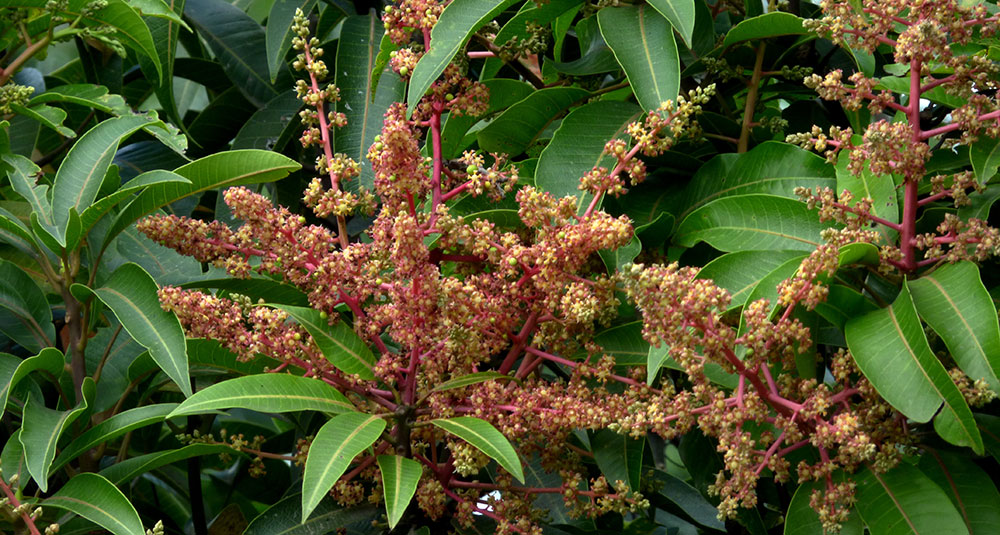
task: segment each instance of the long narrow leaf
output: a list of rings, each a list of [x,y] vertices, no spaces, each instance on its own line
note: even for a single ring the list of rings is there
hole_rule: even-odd
[[[199,391],[190,397],[173,410],[169,417],[203,413],[222,409],[239,408],[271,413],[278,413],[311,410],[333,413],[341,413],[354,410],[353,405],[340,392],[318,379],[282,374],[258,374],[223,381]]]
[[[377,460],[382,478],[386,509],[390,529],[394,528],[401,518],[416,491],[422,472],[422,467],[419,462],[397,455],[378,455]]]
[[[464,440],[494,460],[502,467],[523,484],[524,480],[523,470],[520,459],[511,444],[504,435],[489,423],[484,420],[473,417],[453,417],[455,418],[431,420],[432,424]]]

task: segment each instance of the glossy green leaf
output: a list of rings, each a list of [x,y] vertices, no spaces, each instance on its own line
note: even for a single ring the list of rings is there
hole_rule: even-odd
[[[803,19],[790,13],[775,11],[769,13],[745,19],[731,29],[726,35],[723,44],[724,48],[743,41],[770,38],[785,35],[797,35],[810,33],[803,25]]]
[[[163,421],[167,415],[177,407],[177,403],[163,403],[133,408],[117,414],[92,427],[75,439],[63,449],[56,458],[49,471],[50,476],[62,467],[90,449],[102,443],[109,441],[130,431]]]
[[[17,217],[0,207],[0,242],[10,244],[22,252],[34,258],[38,257],[40,251],[39,246],[28,227],[21,222]]]
[[[590,93],[580,88],[568,87],[554,87],[535,91],[519,102],[510,107],[477,133],[477,138],[482,149],[491,152],[503,153],[513,156],[520,154],[534,142],[541,133],[556,117],[573,104],[587,97]]]
[[[511,444],[504,435],[489,423],[478,418],[472,417],[452,417],[454,418],[430,420],[432,424],[464,440],[494,460],[516,479],[522,483],[524,482],[524,475],[520,460]]]
[[[696,13],[694,0],[653,0],[648,3],[668,20],[684,41],[687,46],[691,48],[693,44],[693,36],[695,28]]]
[[[275,83],[271,82],[269,75],[268,57],[266,53],[266,36],[263,28],[239,8],[223,0],[186,0],[185,14],[218,59],[227,75],[246,98],[259,108],[278,95],[279,89],[291,86],[291,78],[287,69],[282,69]]]
[[[271,182],[279,179],[300,168],[300,164],[280,154],[263,150],[232,150],[214,154],[204,157],[175,169],[175,173],[189,180],[191,184],[159,184],[148,188],[118,214],[104,240],[104,247],[119,233],[140,218],[151,213],[156,209],[191,195],[212,189],[248,184]]]
[[[473,134],[466,135],[470,128],[480,121],[480,117],[473,117],[466,115],[449,114],[442,128],[441,142],[442,150],[442,156],[446,158],[457,158],[475,139]],[[517,80],[507,79],[491,79],[483,82],[489,91],[489,103],[486,115],[506,109],[529,96],[535,90],[531,85]]]
[[[599,11],[598,18],[601,34],[625,72],[634,93],[643,109],[648,112],[656,110],[664,101],[676,101],[680,85],[680,64],[672,26],[660,13],[646,5],[603,8]]]
[[[920,317],[940,336],[963,371],[973,379],[985,379],[994,392],[1000,392],[1000,327],[997,320],[997,310],[981,279],[978,266],[968,261],[946,265],[921,278],[906,283]]]
[[[322,426],[312,442],[303,473],[303,485],[301,521],[306,521],[323,498],[346,470],[355,457],[372,445],[380,436],[387,423],[378,416],[368,415],[356,412],[349,412],[335,417]]]
[[[310,15],[316,4],[316,0],[276,0],[271,6],[267,19],[265,39],[267,64],[272,85],[285,66],[285,58],[292,45],[292,40],[295,36],[292,27],[295,12],[300,9],[306,16]]]
[[[66,111],[62,109],[42,104],[30,107],[26,107],[15,103],[11,103],[9,108],[15,113],[22,116],[28,117],[68,138],[76,138],[76,132],[67,127],[63,126],[63,122],[66,118]]]
[[[662,368],[684,371],[684,368],[669,355],[669,347],[664,344],[658,346],[649,345],[647,356],[647,384],[652,384],[658,372]],[[732,390],[738,386],[738,377],[723,370],[719,364],[708,362],[704,368],[705,376],[713,383]]]
[[[89,473],[80,473],[73,477],[54,495],[43,502],[44,507],[53,507],[66,510],[79,515],[106,529],[115,535],[146,535],[141,519],[133,506],[117,487],[105,478],[97,474]]]
[[[539,26],[544,27],[560,16],[568,12],[578,10],[582,4],[582,0],[552,0],[543,4],[525,3],[514,17],[505,23],[497,34],[493,41],[496,46],[501,46],[516,38],[522,40],[530,38],[526,23],[532,22]],[[501,59],[493,57],[485,60],[480,79],[484,81],[495,77],[504,64]],[[491,91],[491,99],[496,95]]]
[[[331,386],[318,379],[275,373],[264,373],[230,379],[223,381],[199,391],[187,399],[171,413],[168,417],[209,412],[222,409],[239,408],[269,413],[278,413],[311,410],[337,414],[352,411],[354,407],[345,396]]]
[[[872,535],[950,534],[966,533],[965,524],[961,516],[949,500],[944,491],[918,469],[904,462],[886,473],[876,474],[866,469],[851,477],[857,485],[855,496],[857,510]]]
[[[58,441],[68,426],[85,412],[88,406],[88,400],[93,398],[95,386],[93,380],[87,376],[84,380],[82,387],[84,398],[72,409],[61,411],[47,408],[42,400],[29,395],[23,409],[21,433],[19,439],[23,447],[27,469],[42,491],[47,492],[49,468],[55,458]]]
[[[0,308],[11,312],[14,320],[10,322],[0,321],[0,331],[26,349],[36,353],[46,347],[55,345],[56,336],[51,309],[45,295],[33,279],[20,268],[13,263],[0,260]]]
[[[837,177],[837,184],[835,190],[838,194],[846,190],[851,192],[855,198],[848,205],[853,206],[859,201],[864,198],[872,199],[871,213],[896,224],[900,221],[900,213],[896,195],[896,185],[891,175],[874,175],[865,164],[861,173],[857,176],[847,169],[849,161],[849,153],[841,153],[836,167]],[[885,227],[877,226],[878,230],[890,241],[895,242],[897,233]]]
[[[645,439],[637,439],[606,429],[602,429],[593,434],[591,441],[594,458],[599,468],[613,487],[617,481],[623,481],[632,491],[638,491],[642,469],[643,450],[645,446]]]
[[[379,455],[377,460],[381,474],[389,528],[395,528],[413,497],[416,491],[422,472],[422,465],[417,461],[397,455]]]
[[[576,35],[580,44],[581,54],[579,59],[564,63],[556,61],[545,62],[558,72],[572,76],[586,76],[605,73],[619,70],[620,66],[612,51],[604,40],[600,33],[596,14],[581,19],[575,26]]]
[[[959,219],[967,220],[973,218],[981,219],[985,221],[989,218],[992,208],[1000,197],[1000,184],[992,184],[987,186],[982,193],[970,195],[970,205],[959,207],[958,212]]]
[[[642,250],[642,244],[637,237],[633,236],[630,243],[613,250],[600,250],[599,254],[607,269],[610,275],[619,271],[625,266],[632,263]]]
[[[727,290],[731,295],[730,309],[743,306],[754,289],[767,275],[789,260],[802,257],[801,251],[762,250],[758,251],[740,251],[726,254],[716,258],[701,268],[698,274],[698,278],[711,280],[718,286]]]
[[[79,105],[115,115],[125,115],[132,112],[122,96],[110,93],[107,87],[93,84],[68,84],[50,88],[45,92],[33,97],[29,102],[29,106],[45,103],[56,102],[65,102]]]
[[[240,454],[239,450],[222,444],[199,444],[195,443],[174,450],[163,450],[127,459],[111,465],[98,473],[116,485],[121,485],[135,478],[164,466],[194,457],[225,454]]]
[[[995,175],[1000,165],[1000,140],[987,137],[982,137],[971,145],[969,155],[971,164],[977,180],[980,184],[984,184]]]
[[[162,309],[157,296],[158,288],[151,276],[137,264],[126,263],[114,271],[102,287],[93,290],[94,294],[113,311],[125,329],[137,342],[150,351],[150,355],[159,366],[179,387],[187,397],[192,393],[183,329],[175,315]]]
[[[188,31],[192,31],[178,14],[172,10],[173,6],[169,5],[163,0],[128,0],[129,4],[144,17],[159,18],[173,22],[183,27]]]
[[[340,370],[348,374],[355,374],[363,379],[370,380],[375,378],[372,368],[375,362],[375,356],[365,342],[356,334],[352,328],[342,321],[338,321],[332,325],[323,317],[321,312],[307,307],[296,307],[285,305],[276,305],[276,307],[286,312],[308,331],[325,357]]]
[[[176,183],[179,185],[192,183],[187,179],[168,170],[152,170],[143,173],[128,181],[113,193],[98,200],[85,209],[80,216],[82,230],[85,235],[101,218],[109,213],[118,205],[140,190],[156,184]]]
[[[809,481],[799,485],[791,499],[785,517],[783,535],[826,535],[822,522],[816,512],[810,505],[810,498],[814,491],[825,491],[825,481]],[[847,522],[842,523],[840,535],[863,535],[864,529],[858,513],[852,509]]]
[[[483,371],[462,375],[440,383],[431,390],[437,392],[460,388],[493,380],[512,380],[517,381],[514,377],[494,371]]]
[[[285,497],[265,510],[252,520],[242,535],[324,535],[341,532],[345,535],[369,535],[372,530],[372,523],[379,515],[379,510],[373,505],[361,505],[345,508],[339,506],[329,497],[325,497],[305,522],[301,521],[301,495],[295,494]]]
[[[564,118],[560,126],[555,132],[552,140],[541,153],[535,175],[535,186],[550,193],[557,198],[565,196],[579,197],[578,212],[582,212],[592,200],[591,195],[579,190],[580,178],[597,166],[613,168],[616,161],[613,157],[604,154],[604,146],[610,139],[626,137],[625,130],[629,123],[638,119],[642,110],[632,103],[612,101],[598,101],[577,108]]]
[[[41,173],[41,169],[29,159],[19,155],[9,154],[1,154],[0,159],[10,168],[7,174],[10,184],[14,191],[26,200],[32,207],[32,217],[37,218],[39,226],[46,230],[50,235],[55,233],[55,227],[51,203],[49,199],[49,187],[44,184],[37,184],[35,177]],[[43,235],[38,237],[43,240]]]
[[[871,300],[856,290],[839,284],[830,285],[828,296],[826,300],[818,304],[815,309],[817,313],[832,324],[842,329],[851,318],[862,316],[879,308]]]
[[[2,477],[13,489],[22,490],[31,480],[25,461],[23,446],[20,442],[21,429],[17,429],[9,436],[0,453],[0,469],[2,469]],[[14,476],[18,477],[16,485],[12,484]]]
[[[40,351],[37,355],[24,359],[5,353],[0,353],[0,416],[3,416],[11,392],[23,378],[32,372],[38,370],[44,371],[57,377],[64,368],[65,357],[57,348],[47,347]]]
[[[882,397],[903,414],[918,422],[930,421],[944,400],[944,408],[935,420],[935,428],[943,438],[957,445],[969,446],[979,453],[983,453],[983,443],[970,409],[956,386],[929,346],[908,289],[905,285],[896,300],[891,306],[848,320],[845,329],[847,344],[858,366]]]
[[[773,249],[780,250],[800,250],[810,252],[823,243],[821,232],[827,225],[819,221],[815,213],[800,201],[771,195],[755,194],[724,197],[709,203],[689,214],[680,224],[675,235],[675,243],[689,248],[702,240],[717,249],[728,252],[736,251]]]
[[[407,116],[411,114],[420,100],[438,77],[470,38],[472,34],[512,4],[515,0],[455,0],[447,5],[431,31],[431,49],[423,55],[414,69],[410,81],[406,101],[408,103]]]
[[[303,104],[294,91],[288,90],[281,93],[255,112],[242,126],[233,140],[232,149],[255,149],[281,151],[294,135],[295,128],[300,124],[297,115]]]
[[[718,519],[718,509],[714,506],[695,488],[683,480],[660,470],[655,470],[655,482],[659,487],[657,492],[678,507],[689,517],[703,526],[718,531],[725,531],[725,523]]]
[[[920,457],[918,468],[943,490],[957,510],[962,516],[971,535],[984,535],[992,533],[1000,523],[1000,493],[987,473],[968,457],[951,451],[941,450],[930,450]]]
[[[619,366],[640,366],[645,364],[649,345],[642,336],[642,321],[635,321],[615,326],[597,332],[594,337],[594,341],[608,354],[612,355],[615,359],[615,364]]]

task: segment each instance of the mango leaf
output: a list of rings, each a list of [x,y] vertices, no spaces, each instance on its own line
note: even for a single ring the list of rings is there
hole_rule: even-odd
[[[141,520],[133,505],[116,486],[100,475],[92,473],[80,473],[73,477],[54,495],[43,502],[44,507],[53,507],[66,510],[79,515],[106,529],[115,535],[146,535]]]
[[[954,264],[946,265],[919,279],[906,282],[919,315],[942,338],[955,360],[964,372],[973,379],[985,379],[994,392],[1000,392],[1000,325],[998,325],[996,308],[980,277],[979,267],[968,261]]]
[[[954,444],[971,447],[978,453],[983,453],[983,443],[970,409],[956,386],[929,346],[908,289],[905,284],[895,302],[891,306],[849,320],[845,328],[845,335],[848,346],[858,366],[882,397],[903,414],[917,422],[928,422],[944,401],[944,408],[935,421],[935,428],[944,439]]]
[[[437,392],[460,388],[488,381],[497,380],[511,380],[518,381],[514,377],[494,371],[483,371],[462,375],[440,383],[431,390]]]
[[[330,489],[343,474],[354,458],[374,443],[380,436],[387,424],[381,417],[354,412],[349,412],[335,417],[322,426],[314,438],[304,467],[301,522],[305,522]]]
[[[191,29],[181,18],[177,13],[172,10],[172,6],[168,5],[164,0],[129,0],[129,4],[144,17],[159,18],[176,23],[191,32]]]
[[[642,321],[634,321],[605,329],[595,334],[594,341],[607,353],[615,357],[615,365],[620,366],[640,366],[645,364],[649,345],[642,336]]]
[[[988,220],[993,206],[1000,197],[1000,184],[992,184],[987,186],[982,193],[970,195],[970,204],[959,208],[958,213],[959,218],[966,220],[973,218]]]
[[[9,437],[0,454],[0,469],[2,469],[2,475],[6,482],[13,488],[21,491],[31,480],[24,458],[24,453],[23,446],[20,442],[21,429],[16,429]],[[18,478],[16,486],[12,483],[14,475]]]
[[[25,460],[28,471],[43,493],[47,491],[49,468],[55,457],[58,440],[69,425],[85,412],[88,406],[88,401],[93,399],[95,388],[93,380],[87,376],[81,386],[83,397],[73,409],[62,411],[47,408],[42,400],[29,395],[23,409],[21,433],[19,439],[24,449]]]
[[[604,73],[618,70],[620,66],[612,51],[602,37],[599,30],[597,16],[593,15],[585,18],[576,23],[575,30],[580,46],[580,58],[569,62],[549,61],[545,62],[558,72],[574,76],[585,76]],[[575,12],[571,11],[566,14],[575,16]]]
[[[507,154],[512,156],[520,154],[534,142],[538,136],[555,117],[576,102],[589,96],[589,91],[573,87],[554,87],[534,91],[525,98],[510,107],[476,134],[481,149],[488,151]]]
[[[340,531],[346,535],[370,535],[372,528],[372,523],[379,514],[375,505],[362,505],[345,508],[340,507],[329,497],[325,497],[314,510],[307,520],[301,522],[301,494],[294,494],[283,498],[254,518],[243,532],[243,535],[317,535]]]
[[[977,180],[980,184],[984,184],[992,178],[1000,167],[1000,140],[983,136],[979,140],[972,144],[969,155],[971,164]]]
[[[221,444],[192,444],[180,448],[171,450],[163,450],[152,453],[130,458],[111,465],[98,473],[116,485],[121,485],[135,478],[169,464],[194,457],[211,455],[230,454],[242,455],[241,450],[236,450],[229,446]]]
[[[699,270],[698,278],[711,280],[718,286],[727,290],[731,296],[730,309],[742,307],[747,301],[750,294],[762,279],[781,265],[793,258],[801,258],[803,254],[799,251],[791,251],[759,250],[761,251],[741,251],[725,254],[714,259]]]
[[[818,314],[838,328],[843,329],[849,319],[864,315],[879,308],[867,297],[853,289],[839,284],[830,285],[828,297],[824,302],[818,304],[815,309]]]
[[[722,251],[761,250],[767,249],[812,251],[823,242],[820,234],[827,225],[819,222],[815,214],[803,202],[771,195],[754,194],[723,197],[707,204],[688,215],[680,224],[675,235],[675,241],[679,246],[690,247],[702,241]]]
[[[5,353],[0,353],[0,418],[4,414],[8,399],[11,392],[24,377],[36,370],[46,371],[54,376],[58,376],[63,371],[65,359],[63,353],[53,347],[45,347],[37,355],[24,359]]]
[[[231,150],[210,155],[184,165],[174,170],[175,173],[189,180],[190,184],[167,183],[151,186],[141,193],[119,213],[104,238],[104,249],[116,235],[140,218],[161,207],[186,197],[211,189],[222,188],[239,185],[271,182],[279,179],[300,168],[300,164],[280,154],[263,150]]]
[[[625,72],[634,93],[643,109],[648,112],[656,110],[664,101],[676,101],[680,85],[680,64],[672,26],[661,14],[645,5],[602,8],[597,14],[601,34]]]
[[[65,102],[79,105],[114,115],[125,115],[132,112],[122,96],[110,93],[107,87],[93,84],[69,84],[50,88],[45,92],[33,97],[29,102],[29,106],[53,102]]]
[[[370,380],[375,378],[372,368],[375,362],[375,357],[365,342],[356,334],[352,328],[342,321],[330,325],[327,319],[322,317],[322,313],[314,309],[306,307],[297,307],[286,305],[275,305],[275,307],[286,312],[308,331],[326,359],[343,372],[349,374],[355,374],[363,379]]]
[[[160,82],[152,84],[155,95],[167,118],[182,129],[186,127],[182,116],[187,108],[179,109],[174,92],[174,68],[176,57],[178,38],[182,26],[189,33],[193,30],[178,16],[184,13],[184,0],[168,0],[167,4],[159,0],[143,0],[144,2],[160,4],[168,9],[163,16],[149,16],[144,18],[156,47],[157,59],[162,69],[163,74],[160,78]],[[157,70],[153,59],[139,55],[138,60],[141,69],[148,79],[154,79],[153,73]]]
[[[432,424],[464,440],[494,460],[517,480],[524,484],[524,475],[520,460],[512,446],[505,436],[488,422],[474,417],[453,417],[455,418],[430,420]]]
[[[51,309],[42,291],[31,277],[13,263],[0,260],[0,308],[9,311],[13,316],[12,322],[0,321],[0,331],[26,349],[33,352],[38,352],[43,348],[55,345],[56,336]]]
[[[696,14],[694,0],[652,0],[648,3],[668,20],[690,49],[693,45],[693,36],[695,28]]]
[[[821,520],[816,512],[810,505],[811,494],[815,491],[825,491],[825,482],[810,481],[799,484],[789,504],[785,519],[783,535],[825,535],[825,531]],[[847,522],[842,523],[840,535],[863,535],[864,529],[857,511],[852,510]]]
[[[374,74],[375,62],[384,30],[383,24],[375,14],[363,16],[351,16],[344,20],[337,50],[335,79],[341,98],[337,105],[338,110],[347,116],[347,126],[339,129],[335,138],[336,151],[347,155],[362,165],[362,173],[358,180],[347,183],[345,187],[355,192],[362,186],[372,191],[374,185],[374,172],[367,158],[368,149],[374,142],[374,137],[381,132],[385,113],[392,104],[403,99],[405,84],[393,71],[385,66]]]
[[[725,532],[725,524],[718,517],[718,509],[714,506],[696,489],[685,481],[666,472],[659,470],[655,470],[655,483],[660,486],[657,492],[675,505],[694,521],[708,528],[718,531]]]
[[[564,118],[560,126],[555,132],[551,141],[541,153],[535,175],[535,186],[550,193],[557,198],[565,196],[579,197],[578,212],[582,212],[592,200],[592,196],[578,189],[580,178],[597,166],[613,168],[617,160],[604,153],[604,147],[608,140],[624,137],[628,124],[638,119],[643,111],[632,103],[612,101],[597,101],[577,108]]]
[[[848,206],[853,206],[863,198],[871,198],[873,203],[871,213],[896,224],[900,221],[899,207],[897,203],[896,190],[896,185],[891,175],[876,175],[871,172],[866,164],[857,177],[846,168],[850,160],[847,152],[840,154],[836,168],[837,178],[837,184],[835,190],[838,194],[846,189],[855,196]],[[898,232],[878,225],[878,230],[885,235],[887,240],[891,242],[895,242]]]
[[[949,451],[932,449],[920,457],[918,468],[943,490],[957,510],[962,516],[971,535],[990,534],[1000,523],[1000,494],[990,477],[974,462],[966,456]]]
[[[158,288],[151,276],[137,264],[126,263],[114,271],[102,287],[91,290],[101,301],[113,311],[127,332],[141,345],[149,350],[152,358],[159,366],[179,387],[187,397],[192,394],[183,328],[175,315],[162,309],[157,296]],[[81,285],[74,285],[74,288],[86,289]]]
[[[600,250],[599,254],[607,269],[609,274],[614,274],[633,261],[638,256],[642,249],[642,244],[636,236],[633,236],[629,244],[623,246],[613,250]]]
[[[68,138],[76,138],[76,132],[68,127],[63,126],[63,122],[67,117],[66,111],[62,109],[42,104],[30,107],[26,107],[15,103],[10,103],[10,110],[19,115],[28,117]]]
[[[238,132],[232,143],[232,149],[256,149],[280,151],[292,137],[296,126],[300,124],[297,115],[303,104],[294,91],[288,90],[281,93],[255,112],[243,125]]]
[[[857,473],[852,478],[856,484],[856,509],[872,535],[900,535],[916,533],[938,534],[967,532],[961,516],[945,494],[936,484],[918,469],[906,463],[901,463],[887,473],[877,474],[867,469]]]
[[[470,128],[481,120],[474,116],[449,114],[443,126],[441,136],[442,154],[443,158],[455,158],[475,140],[472,134],[466,135]],[[491,79],[483,82],[489,91],[489,104],[485,115],[489,115],[498,111],[503,110],[526,98],[534,92],[534,88],[528,83],[510,79]]]
[[[295,13],[298,8],[308,17],[316,4],[316,0],[276,0],[271,6],[267,19],[265,42],[267,64],[271,84],[275,83],[278,76],[284,67],[286,55],[291,48],[294,35],[292,28]]]
[[[7,174],[11,187],[32,206],[31,217],[38,219],[38,225],[45,230],[47,234],[51,235],[55,233],[55,226],[53,218],[51,203],[48,194],[49,187],[44,184],[37,184],[35,177],[41,173],[41,169],[29,159],[20,155],[8,154],[1,154],[0,159],[10,168]],[[41,240],[45,236],[37,236]]]
[[[162,422],[168,414],[178,406],[176,403],[163,403],[133,408],[117,414],[89,429],[66,446],[55,459],[49,471],[49,475],[53,474],[66,464],[97,445],[109,441],[130,431],[152,424]]]
[[[155,184],[175,183],[182,184],[191,184],[189,180],[170,171],[164,170],[152,170],[143,173],[128,181],[113,193],[98,200],[85,209],[80,216],[82,232],[86,234],[102,217],[111,212],[113,208],[138,191]]]
[[[743,41],[761,39],[785,35],[801,35],[810,33],[803,25],[803,19],[789,13],[775,11],[773,12],[745,19],[730,30],[726,36],[722,46],[727,47]]]
[[[6,243],[13,246],[22,252],[33,258],[38,258],[40,251],[39,247],[29,228],[22,223],[19,219],[8,211],[0,207],[0,242]]]
[[[407,507],[415,494],[422,472],[422,465],[417,461],[397,455],[379,455],[377,459],[382,479],[389,528],[393,529],[402,517]]]
[[[598,466],[609,482],[614,486],[617,481],[623,481],[632,491],[638,491],[642,469],[642,461],[645,439],[635,439],[603,428],[593,434],[591,441],[594,458]]]
[[[658,346],[649,345],[647,356],[647,384],[652,384],[658,372],[662,368],[684,371],[684,368],[669,355],[669,347],[664,344]],[[704,368],[705,375],[711,382],[731,390],[737,388],[738,382],[738,377],[723,370],[719,364],[708,362]]]
[[[223,0],[186,0],[185,14],[208,44],[231,81],[251,103],[259,108],[279,94],[278,88],[291,86],[291,76],[287,69],[282,69],[273,85],[268,75],[269,69],[266,51],[266,37],[263,28],[239,8]]]
[[[455,0],[446,6],[431,32],[431,47],[414,68],[410,81],[406,101],[408,102],[407,117],[411,114],[422,97],[476,30],[480,28],[513,3],[515,0]]]
[[[502,46],[515,38],[523,40],[529,38],[527,23],[531,22],[544,28],[561,15],[572,10],[579,10],[582,4],[581,0],[552,0],[549,2],[538,5],[531,3],[523,4],[518,13],[503,25],[493,41],[496,46]],[[496,57],[486,58],[479,80],[486,81],[495,77],[504,64],[502,60]],[[491,100],[495,94],[491,93]]]
[[[269,413],[278,413],[313,410],[337,414],[353,411],[354,407],[346,397],[334,388],[318,379],[275,373],[264,373],[225,380],[195,393],[173,410],[168,417],[203,413],[222,409],[239,408]]]

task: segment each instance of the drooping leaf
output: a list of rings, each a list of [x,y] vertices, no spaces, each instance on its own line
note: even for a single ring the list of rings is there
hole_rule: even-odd
[[[115,535],[146,535],[138,513],[125,495],[112,483],[100,475],[92,473],[80,473],[71,478],[58,492],[43,502],[45,507],[53,507],[70,511],[83,517],[106,529]]]
[[[346,470],[354,458],[374,443],[379,437],[387,424],[381,417],[354,412],[349,412],[335,417],[322,426],[312,442],[303,473],[303,486],[301,520],[305,522],[326,494]]]
[[[56,234],[51,203],[48,195],[49,187],[44,184],[37,184],[35,177],[41,173],[41,169],[29,159],[20,155],[8,154],[1,154],[0,158],[9,168],[7,175],[13,190],[27,201],[32,207],[31,217],[38,220],[38,225],[51,236]],[[38,236],[39,240],[43,240],[46,236]]]
[[[631,103],[612,101],[598,101],[577,108],[564,118],[560,126],[555,132],[552,140],[541,153],[535,175],[536,186],[558,198],[569,195],[579,197],[578,212],[582,212],[592,200],[592,196],[578,189],[581,177],[595,167],[613,168],[616,159],[604,153],[604,146],[609,140],[625,136],[625,127],[640,116],[642,110]]]
[[[489,423],[479,418],[463,416],[444,419],[434,419],[430,423],[464,440],[494,460],[515,478],[523,484],[524,476],[520,460],[512,445],[504,435]]]
[[[679,245],[689,247],[703,240],[715,248],[726,252],[765,249],[811,251],[824,242],[820,235],[826,224],[820,222],[813,211],[809,210],[806,204],[795,200],[771,195],[755,194],[723,197],[707,204],[689,214],[680,224],[675,235],[675,242]]]
[[[241,454],[239,450],[223,444],[209,444],[195,443],[176,449],[159,451],[127,459],[111,465],[98,473],[116,485],[121,485],[137,477],[163,466],[194,457],[225,454]]]
[[[590,93],[583,89],[571,87],[554,87],[535,91],[519,102],[511,106],[476,134],[480,147],[487,151],[507,154],[513,156],[521,153],[536,140],[538,136],[553,119],[574,103],[585,98]]]
[[[42,400],[29,396],[25,403],[23,411],[21,432],[19,439],[23,447],[27,469],[42,491],[47,492],[49,468],[55,458],[56,450],[59,439],[68,426],[86,411],[89,399],[93,398],[95,385],[92,379],[87,376],[82,385],[83,397],[74,408],[62,411],[47,408]]]
[[[26,107],[16,103],[10,103],[11,110],[18,115],[28,117],[68,138],[76,138],[76,132],[62,124],[68,114],[62,109],[42,104],[30,107]]]
[[[957,363],[971,379],[985,379],[993,391],[1000,392],[1000,329],[998,325],[996,308],[980,277],[979,267],[970,262],[963,262],[944,266],[925,276],[906,283],[920,317],[942,338]]]
[[[966,456],[944,450],[930,450],[920,457],[918,468],[943,490],[957,510],[962,516],[971,535],[983,535],[991,533],[1000,523],[1000,493],[986,472]]]
[[[672,26],[657,10],[644,5],[603,8],[597,13],[601,34],[625,72],[634,93],[643,109],[648,112],[656,110],[663,102],[676,100],[680,85],[680,64]]]
[[[411,114],[422,97],[459,51],[471,37],[473,33],[513,3],[515,0],[455,0],[447,5],[431,32],[431,48],[418,62],[411,77],[406,99],[408,103],[407,116]]]
[[[725,531],[725,524],[718,519],[718,510],[696,489],[681,479],[663,471],[657,469],[654,473],[656,483],[659,487],[657,492],[674,504],[693,520],[703,526],[718,531]]]
[[[0,418],[4,414],[10,393],[19,382],[30,373],[37,370],[45,371],[56,376],[62,371],[65,359],[63,353],[53,347],[45,347],[37,355],[23,359],[4,353],[0,353]]]
[[[20,490],[24,488],[31,480],[24,457],[23,445],[20,442],[20,438],[21,429],[17,429],[10,436],[0,452],[0,466],[4,480],[13,488]],[[13,485],[15,475],[17,478],[17,484]]]
[[[164,5],[177,20],[167,17],[146,17],[145,21],[156,48],[157,60],[161,67],[162,73],[159,83],[152,83],[154,92],[168,119],[181,128],[185,127],[182,116],[183,111],[179,109],[174,92],[174,66],[177,53],[177,46],[179,34],[182,30],[189,32],[193,30],[179,17],[184,13],[185,0],[169,0],[165,3],[160,0],[151,1]],[[145,56],[138,56],[139,65],[145,75],[152,80],[156,67],[154,60]]]
[[[623,481],[632,491],[637,491],[642,473],[642,461],[645,439],[636,439],[606,429],[602,429],[593,434],[591,442],[594,459],[601,471],[612,485],[617,481]]]
[[[935,420],[935,428],[944,439],[955,444],[971,447],[980,454],[983,450],[983,442],[968,405],[943,366],[929,346],[908,289],[905,284],[897,299],[890,307],[874,311],[848,321],[845,328],[845,337],[856,363],[881,396],[904,415],[918,422],[928,422],[944,401],[944,408]]]
[[[340,370],[349,374],[355,374],[363,379],[370,380],[375,378],[372,368],[375,362],[374,354],[364,341],[357,335],[351,327],[340,321],[330,325],[327,319],[323,318],[321,312],[307,307],[295,307],[287,305],[276,305],[276,307],[286,312],[308,331],[325,357]]]
[[[857,473],[852,478],[857,485],[856,494],[856,508],[872,535],[900,535],[916,533],[938,534],[949,533],[966,533],[965,522],[943,491],[918,469],[906,463],[902,463],[886,473],[876,474],[867,469]]]
[[[727,47],[740,42],[750,40],[763,39],[785,35],[799,35],[810,33],[803,25],[803,19],[790,13],[776,11],[766,14],[747,18],[729,30],[722,46]]]
[[[333,387],[317,379],[277,373],[264,373],[225,380],[201,390],[188,398],[171,412],[169,417],[209,412],[222,409],[239,408],[270,413],[278,413],[313,410],[336,414],[353,411],[354,407],[347,398]]]
[[[267,65],[271,84],[275,83],[284,66],[286,55],[291,48],[294,35],[292,24],[296,10],[300,9],[308,17],[316,4],[316,0],[276,0],[271,6],[267,19],[266,33],[265,37]]]
[[[130,431],[152,424],[162,422],[169,413],[177,407],[177,403],[163,403],[133,408],[117,414],[89,429],[66,446],[58,455],[51,466],[49,473],[51,476],[62,467],[90,449],[102,443],[109,441]]]
[[[415,460],[396,455],[379,455],[377,460],[381,474],[389,528],[393,529],[401,518],[416,491],[422,472],[422,465]]]
[[[180,388],[185,395],[190,396],[192,392],[183,329],[175,315],[162,309],[157,296],[158,288],[151,276],[137,264],[126,263],[114,271],[102,287],[94,289],[93,293],[114,312],[126,331],[140,344],[148,349],[152,358],[159,366]]]
[[[0,331],[26,349],[33,352],[41,351],[46,347],[55,345],[56,336],[51,309],[42,291],[31,277],[13,263],[0,260],[0,309],[6,309],[14,318],[9,322],[0,320]]]
[[[695,28],[696,15],[695,0],[652,0],[649,4],[668,20],[684,41],[689,48],[693,47],[693,39]]]

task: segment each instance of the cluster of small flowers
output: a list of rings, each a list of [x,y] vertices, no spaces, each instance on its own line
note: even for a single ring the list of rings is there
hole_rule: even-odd
[[[413,32],[430,32],[437,21],[447,2],[436,0],[403,0],[396,6],[387,6],[383,13],[383,20],[386,32],[393,43],[398,46],[403,46],[410,42]]]
[[[701,111],[702,107],[715,93],[715,84],[689,91],[687,96],[679,95],[676,101],[664,101],[657,110],[648,114],[644,122],[633,122],[627,128],[627,132],[633,139],[636,145],[641,147],[642,153],[647,156],[657,156],[668,150],[682,138],[700,136],[700,128],[694,119]]]

